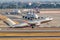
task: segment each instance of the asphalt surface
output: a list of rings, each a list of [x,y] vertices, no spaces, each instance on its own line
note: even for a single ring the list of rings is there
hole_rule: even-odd
[[[46,33],[51,32],[60,32],[60,30],[0,30],[0,32],[18,32],[27,33],[31,32],[29,33],[34,33],[32,32],[37,33],[38,32],[39,33],[43,33],[48,32]]]

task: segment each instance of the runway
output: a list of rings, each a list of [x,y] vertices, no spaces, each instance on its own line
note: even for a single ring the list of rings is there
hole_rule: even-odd
[[[45,33],[43,32],[60,32],[60,30],[0,30],[0,32],[24,32],[22,33],[26,32],[25,33],[31,32],[29,33],[33,32],[37,33],[36,32],[42,33],[41,32]]]
[[[18,33],[16,32],[21,33],[43,33],[48,32],[46,33],[51,32],[60,32],[60,28],[40,28],[42,27],[35,29],[37,28],[31,29],[33,28],[8,28],[4,27],[6,28],[0,28],[0,32],[13,32],[14,34],[14,32]]]

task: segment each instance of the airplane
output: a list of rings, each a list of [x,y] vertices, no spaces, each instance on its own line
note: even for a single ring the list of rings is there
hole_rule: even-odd
[[[22,19],[24,19],[22,21],[24,22],[20,23],[16,21],[14,21],[9,18],[5,16],[4,17],[1,15],[0,14],[0,19],[1,19],[6,22],[9,26],[10,27],[14,28],[17,27],[30,27],[34,28],[35,27],[39,27],[41,24],[46,23],[47,23],[53,20],[53,18],[47,17],[41,17],[37,15],[38,14],[31,12],[29,12],[24,15],[22,15]]]
[[[41,24],[46,23],[47,23],[53,20],[53,18],[47,17],[41,17],[37,15],[38,14],[31,12],[29,12],[24,15],[22,15],[23,23],[14,25],[11,27],[28,27],[29,26],[33,28],[35,27],[39,27]]]

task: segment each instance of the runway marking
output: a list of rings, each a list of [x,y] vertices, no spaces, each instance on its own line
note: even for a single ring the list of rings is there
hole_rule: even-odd
[[[60,36],[0,36],[0,38],[60,38]]]

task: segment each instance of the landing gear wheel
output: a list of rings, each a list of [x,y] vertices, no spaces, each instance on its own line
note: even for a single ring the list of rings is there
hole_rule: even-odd
[[[13,27],[8,27],[11,28]]]
[[[34,26],[31,27],[34,28]]]
[[[32,24],[31,27],[34,28],[35,28],[35,24]]]

